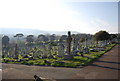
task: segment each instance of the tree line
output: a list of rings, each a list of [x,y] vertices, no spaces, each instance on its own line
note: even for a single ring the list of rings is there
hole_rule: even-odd
[[[73,39],[74,37],[79,38],[77,39],[81,42],[83,42],[87,39],[94,39],[96,41],[111,40],[117,38],[115,39],[120,39],[120,34],[109,34],[108,32],[104,31],[100,31],[98,32],[93,35],[89,35],[85,34],[87,35],[77,34],[72,34]],[[39,42],[42,41],[46,42],[52,40],[50,41],[54,41],[56,39],[56,35],[54,34],[49,36],[49,38],[45,35],[41,34],[39,35],[38,35],[37,39],[35,42],[34,39],[34,35],[27,35],[27,37],[25,37],[26,41],[27,46],[28,45],[32,45],[33,43],[34,42],[38,43],[37,44],[41,43]],[[8,45],[10,40],[9,36],[6,36],[6,35],[2,37],[2,43],[5,47],[6,46]],[[16,34],[14,37],[18,39],[16,40],[19,41],[21,37],[22,38],[24,35],[21,33]],[[62,41],[60,42],[66,41],[67,35],[62,35],[61,37],[60,35],[59,41]]]

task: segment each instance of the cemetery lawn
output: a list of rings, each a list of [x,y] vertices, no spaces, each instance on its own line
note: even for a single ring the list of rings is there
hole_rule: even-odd
[[[23,60],[21,61],[17,61],[16,59],[10,58],[7,57],[7,58],[2,59],[2,63],[9,63],[20,64],[31,65],[46,66],[62,67],[67,67],[76,68],[82,66],[86,66],[90,64],[107,52],[117,44],[110,44],[106,46],[105,45],[105,50],[103,51],[95,52],[91,52],[90,50],[89,54],[82,54],[85,56],[82,57],[80,53],[78,55],[80,56],[74,56],[72,60],[63,60],[63,58],[55,57],[50,59],[46,58],[45,59],[39,58],[35,58],[32,60],[31,60],[28,58],[24,58],[24,59],[20,57],[19,58]]]

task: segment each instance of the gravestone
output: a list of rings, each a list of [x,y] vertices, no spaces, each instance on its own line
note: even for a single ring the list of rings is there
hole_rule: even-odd
[[[53,51],[53,55],[57,55],[58,50],[56,46],[54,46]]]
[[[81,51],[77,50],[75,50],[71,52],[71,55],[76,56],[80,56],[77,54]]]
[[[97,47],[104,47],[104,43],[102,41],[98,41],[98,43]]]
[[[83,49],[83,53],[89,53],[89,49],[90,48],[86,47]]]
[[[42,53],[43,51],[42,58],[47,58],[47,48],[44,44],[42,47],[43,48]]]
[[[78,56],[78,51],[79,53],[78,46],[78,39],[79,38],[75,37],[73,39],[73,46],[72,50],[71,55],[76,56]]]
[[[14,59],[18,59],[18,47],[16,43],[14,50]]]
[[[89,39],[87,42],[88,47],[91,47],[92,45],[92,41]]]
[[[22,56],[26,56],[28,53],[29,52],[28,47],[23,47],[22,54]]]
[[[52,54],[53,48],[52,50],[52,45],[50,44],[48,48],[48,56],[47,57],[48,59],[53,58]]]
[[[105,47],[106,45],[105,41],[102,41],[101,47]]]
[[[33,53],[33,57],[36,58],[37,58],[37,54],[38,54],[35,50]]]
[[[65,48],[63,44],[61,43],[59,43],[58,46],[58,57],[63,57],[64,55],[64,48]]]
[[[9,55],[7,56],[11,58],[12,57],[11,52],[10,54],[11,49],[9,49],[8,53]]]
[[[81,54],[82,50],[82,45],[80,44],[79,43],[78,48],[78,49]]]
[[[42,55],[43,52],[40,50],[38,50],[37,53],[37,57]]]
[[[93,43],[92,40],[89,40],[89,46],[92,47],[93,47]]]
[[[8,54],[9,52],[7,47],[3,47],[5,48],[2,48],[2,56],[3,58],[8,56]]]
[[[14,58],[14,48],[11,48],[9,52],[11,57]]]
[[[6,51],[2,51],[2,58],[5,58],[6,53],[4,52]]]
[[[85,48],[89,47],[88,46],[87,38],[85,38]]]
[[[78,44],[78,40],[75,38],[74,37],[73,44],[73,51],[77,50]]]
[[[85,46],[83,50],[83,53],[89,53],[88,43],[87,42],[87,37],[85,40]]]
[[[34,50],[32,50],[33,54],[33,58],[37,58],[38,54],[37,49],[38,48],[34,46],[34,48],[33,46]]]

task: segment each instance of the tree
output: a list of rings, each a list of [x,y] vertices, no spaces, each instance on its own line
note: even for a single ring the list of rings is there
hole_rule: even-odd
[[[96,41],[99,41],[106,40],[110,39],[110,34],[108,32],[104,31],[100,31],[98,32],[93,36]]]
[[[83,38],[80,38],[79,42],[84,42],[85,40],[85,38],[81,37]]]
[[[73,39],[74,38],[77,36],[74,34],[71,35]]]
[[[117,43],[118,41],[118,40],[117,36],[118,38],[117,34],[110,34],[110,37],[111,43]]]
[[[16,34],[14,37],[17,37],[17,43],[19,39],[19,38],[25,36],[21,33]]]
[[[25,36],[21,33],[17,34],[13,37],[20,37]]]
[[[56,35],[55,34],[51,34],[53,35],[50,35],[50,40],[52,43],[55,39]]]
[[[120,39],[120,33],[117,33],[119,34],[115,34],[117,35],[117,39]]]
[[[118,37],[117,36],[117,35],[114,34],[110,34],[110,38],[111,40]]]
[[[49,40],[46,36],[41,34],[42,35],[38,35],[38,37],[37,41],[48,41]]]
[[[34,35],[28,35],[26,38],[27,43],[29,44],[33,43],[34,39],[33,40]]]
[[[63,35],[60,37],[60,41],[63,42],[65,40],[67,40],[67,35]]]
[[[4,36],[3,38],[2,36],[2,45],[6,46],[5,47],[9,44],[9,40],[10,40],[8,36]]]

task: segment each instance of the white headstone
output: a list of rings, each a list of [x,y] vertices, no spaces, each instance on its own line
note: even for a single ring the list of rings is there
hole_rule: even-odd
[[[58,46],[58,56],[62,57],[63,55],[64,57],[64,50],[65,48],[63,44],[61,43],[59,43]]]

